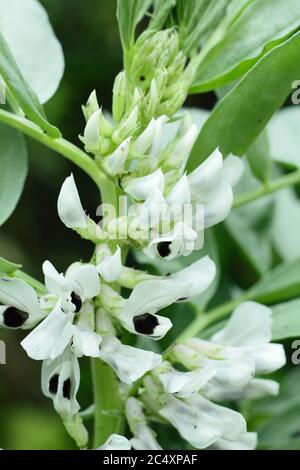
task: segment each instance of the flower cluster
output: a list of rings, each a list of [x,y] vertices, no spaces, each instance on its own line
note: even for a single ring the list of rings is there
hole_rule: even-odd
[[[130,441],[118,441],[114,435],[109,444],[104,445],[103,449],[113,448],[119,450],[121,444],[136,449],[157,450],[161,449],[152,430],[148,426],[147,419],[143,410],[147,410],[148,416],[161,418],[174,426],[185,440],[196,449],[207,448],[225,450],[251,450],[255,448],[257,440],[256,433],[247,432],[246,422],[241,414],[227,407],[222,406],[218,402],[230,402],[243,399],[256,399],[268,395],[277,395],[279,390],[278,382],[256,377],[274,372],[285,364],[285,354],[282,345],[270,343],[271,338],[272,312],[268,307],[252,302],[245,302],[238,307],[225,327],[212,337],[210,343],[194,337],[185,343],[176,345],[169,354],[169,361],[164,361],[145,377],[139,391],[139,399],[129,398],[126,405],[126,415],[131,430],[134,436]],[[172,363],[181,364],[181,370],[174,368]]]
[[[124,332],[158,341],[164,337],[172,327],[172,319],[158,312],[177,302],[186,302],[203,293],[211,286],[216,274],[216,266],[209,256],[203,257],[175,273],[167,275],[154,275],[124,266],[127,248],[143,250],[148,259],[172,260],[202,249],[204,230],[221,222],[228,216],[233,204],[233,188],[243,173],[243,161],[231,155],[224,159],[218,148],[190,174],[186,172],[187,162],[199,132],[188,113],[177,114],[184,101],[194,73],[195,63],[180,50],[178,32],[173,29],[158,32],[147,31],[139,37],[126,61],[125,69],[115,80],[112,117],[105,115],[94,91],[83,109],[86,125],[82,139],[86,150],[94,156],[97,164],[116,194],[124,196],[130,209],[123,214],[121,204],[103,208],[99,225],[84,210],[73,176],[69,176],[62,185],[57,204],[59,216],[64,225],[96,245],[90,263],[75,262],[62,274],[47,260],[43,265],[45,291],[33,289],[24,281],[5,274],[0,278],[0,325],[6,328],[32,330],[21,343],[30,358],[42,362],[42,392],[51,399],[68,432],[82,448],[87,446],[88,435],[83,423],[77,398],[80,381],[79,358],[92,357],[109,365],[118,377],[125,404],[125,414],[133,438],[129,440],[114,434],[98,449],[161,449],[154,432],[149,426],[149,418],[172,424],[189,444],[195,448],[250,449],[255,448],[256,434],[247,432],[245,420],[240,413],[215,403],[278,393],[278,384],[258,377],[270,373],[285,365],[285,358],[282,346],[271,343],[271,310],[253,302],[239,306],[225,327],[208,342],[196,337],[169,349],[165,356],[152,351],[139,349],[125,342]],[[140,381],[135,394],[130,388],[136,381]]]

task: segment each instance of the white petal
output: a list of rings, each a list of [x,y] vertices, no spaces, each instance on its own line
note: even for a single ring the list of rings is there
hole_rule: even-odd
[[[159,374],[159,378],[164,387],[164,388],[167,393],[174,394],[181,398],[186,398],[191,396],[196,393],[215,375],[217,368],[214,364],[210,364],[205,367],[191,372],[181,372],[174,369],[169,371],[163,372]]]
[[[126,303],[126,309],[129,315],[139,315],[145,313],[154,313],[174,303],[182,293],[180,284],[174,280],[167,279],[163,280],[151,280],[142,282],[135,287],[132,292]]]
[[[159,414],[169,421],[178,431],[184,439],[188,441],[191,445],[197,449],[203,449],[208,447],[221,438],[223,431],[223,426],[220,420],[205,413],[199,412],[197,408],[190,406],[173,396],[167,395],[164,400],[165,404],[160,410]]]
[[[236,346],[249,346],[269,343],[272,336],[272,312],[270,308],[255,302],[245,302],[236,308],[231,317],[224,328],[212,337],[212,341],[223,345]]]
[[[96,267],[92,265],[86,264],[75,263],[69,267],[66,273],[66,279],[72,282],[74,289],[82,298],[82,300],[91,299],[95,297],[99,294],[100,290],[100,284],[99,275]]]
[[[222,155],[218,149],[216,149],[211,156],[207,158],[204,162],[189,175],[188,174],[188,179],[189,183],[193,196],[198,196],[196,195],[202,194],[215,188],[219,180],[222,171],[223,165],[223,160]]]
[[[122,265],[121,255],[121,251],[118,246],[114,254],[110,256],[105,256],[97,266],[98,271],[105,281],[109,283],[114,282],[118,280],[122,273],[123,266]]]
[[[190,204],[191,200],[191,198],[188,180],[186,174],[184,174],[174,186],[170,192],[169,193],[166,199],[169,205],[179,205]]]
[[[177,273],[171,275],[171,278],[180,283],[187,283],[187,289],[184,297],[189,298],[200,294],[206,290],[210,286],[214,279],[216,274],[216,267],[214,263],[208,255],[198,261],[183,269]]]
[[[138,224],[142,229],[148,230],[153,227],[157,227],[164,218],[166,213],[167,207],[165,199],[162,193],[159,189],[154,189],[148,197],[145,202],[138,207],[138,214],[137,218]]]
[[[58,272],[53,265],[49,261],[45,261],[42,266],[45,279],[45,283],[46,287],[49,292],[57,295],[61,295],[66,293],[71,287],[67,280],[65,278],[63,274]]]
[[[220,450],[239,450],[246,451],[255,450],[255,449],[257,445],[257,433],[247,432],[240,436],[238,440],[234,441],[223,439],[218,440],[211,448],[211,449]]]
[[[233,156],[234,155],[229,155],[224,161],[222,173],[222,178],[225,178],[226,182],[227,180],[231,186],[235,186],[240,180],[243,174],[245,168],[243,160],[241,158]]]
[[[128,156],[130,144],[131,142],[131,138],[128,138],[118,147],[114,153],[109,156],[105,157],[103,161],[103,165],[106,170],[110,175],[115,176],[119,174],[123,173],[126,161]]]
[[[93,331],[81,328],[76,325],[73,325],[73,333],[72,350],[77,357],[83,357],[81,356],[92,357],[99,357],[99,346],[101,342],[101,336]]]
[[[96,152],[98,148],[100,140],[100,123],[102,112],[101,108],[92,114],[92,115],[89,119],[86,125],[84,132],[83,140],[88,151],[94,151]]]
[[[149,124],[145,130],[136,140],[134,146],[134,151],[141,155],[144,155],[151,147],[153,143],[156,130],[156,120],[152,119]]]
[[[218,368],[216,373],[214,379],[219,385],[236,387],[237,388],[242,388],[249,384],[254,375],[255,371],[255,363],[252,357],[243,356],[239,358],[216,361],[215,362]]]
[[[201,199],[201,203],[204,204],[204,222],[205,228],[208,228],[218,224],[227,218],[230,212],[232,207],[233,201],[233,196],[232,187],[226,180],[221,180],[216,188],[205,194]]]
[[[168,120],[168,117],[165,115],[159,117],[156,121],[156,128],[151,151],[151,156],[153,159],[157,158],[163,149],[164,145],[164,140],[163,135],[164,131],[164,127]]]
[[[61,414],[63,418],[77,413],[80,408],[76,398],[80,383],[80,373],[79,364],[77,358],[66,349],[65,353],[53,360],[47,360],[43,362],[42,369],[42,389],[45,396],[53,399],[54,406],[57,412]],[[51,381],[55,376],[56,380],[56,392],[51,385]],[[69,392],[69,397],[66,397],[66,386]]]
[[[9,306],[12,306],[30,314],[41,316],[41,310],[39,304],[37,295],[34,289],[22,280],[14,279],[0,278],[0,302]]]
[[[282,367],[286,364],[286,358],[284,349],[281,344],[274,344],[270,344],[253,346],[240,348],[246,354],[250,355],[254,359],[255,363],[255,374],[268,374],[274,372]]]
[[[61,312],[60,305],[59,305],[21,342],[21,345],[25,350],[30,358],[38,360],[53,359],[59,356],[63,352],[70,342],[73,334],[72,324],[70,315],[67,315]]]
[[[128,439],[127,439],[123,436],[115,434],[112,434],[104,444],[96,450],[131,450],[131,445]]]
[[[129,425],[134,437],[131,441],[132,447],[136,450],[161,450],[161,448],[157,442],[155,437],[155,433],[148,427],[146,421],[143,411],[141,402],[132,397],[127,400],[125,408],[126,416]]]
[[[62,222],[69,228],[76,229],[83,228],[87,228],[87,218],[85,213],[82,207],[80,199],[73,175],[71,175],[65,180],[63,184],[59,195],[57,208],[59,216]]]
[[[161,170],[159,169],[151,174],[143,177],[131,179],[124,187],[125,192],[137,200],[146,200],[154,189],[159,189],[162,193],[164,190],[164,176]]]
[[[181,162],[185,163],[193,147],[199,133],[198,129],[196,124],[192,124],[185,134],[181,137],[177,143],[172,151],[171,159],[175,164]]]
[[[223,426],[222,438],[229,439],[233,441],[237,440],[239,437],[247,431],[246,426],[246,422],[241,414],[229,408],[217,405],[200,395],[195,395],[186,401],[190,406],[196,408],[200,413],[204,413],[214,418],[219,419]]]
[[[230,401],[251,400],[255,400],[269,395],[274,396],[278,395],[279,391],[279,384],[275,381],[263,379],[257,379],[253,378],[246,387],[242,388],[236,388],[232,386],[227,386],[221,385],[216,382],[209,383],[204,386],[202,392],[205,396],[211,400],[216,401]]]
[[[130,385],[143,376],[147,372],[158,366],[161,361],[161,356],[150,351],[146,351],[122,344],[117,338],[111,336],[109,337],[104,337],[99,356],[103,361],[108,363],[115,371],[121,381],[129,385]]]

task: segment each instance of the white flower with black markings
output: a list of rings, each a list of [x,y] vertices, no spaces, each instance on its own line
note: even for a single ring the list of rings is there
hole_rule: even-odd
[[[59,274],[50,262],[46,261],[43,266],[45,277],[45,283],[48,290],[57,297],[57,302],[55,307],[51,313],[23,340],[21,344],[31,358],[38,360],[54,359],[60,355],[73,340],[77,353],[82,356],[88,349],[93,357],[97,354],[100,337],[91,329],[83,329],[78,325],[74,324],[75,320],[80,313],[85,302],[88,301],[98,295],[100,291],[100,285],[99,276],[96,267],[91,265],[86,264],[76,263],[70,266],[65,275]],[[85,348],[86,341],[90,341],[89,348]]]
[[[4,327],[14,329],[21,328],[26,330],[32,328],[43,319],[46,314],[42,311],[39,299],[34,289],[22,280],[2,277],[0,280],[0,302],[4,305],[0,305],[0,325]]]

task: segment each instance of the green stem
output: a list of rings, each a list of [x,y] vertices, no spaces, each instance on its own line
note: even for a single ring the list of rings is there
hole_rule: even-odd
[[[281,177],[267,184],[262,186],[255,190],[241,195],[236,198],[235,199],[233,207],[236,208],[247,204],[273,193],[283,189],[294,185],[300,183],[300,169],[287,175]]]
[[[218,307],[205,314],[200,315],[196,317],[194,321],[188,326],[176,340],[176,344],[177,343],[183,342],[192,337],[196,336],[205,329],[212,324],[222,319],[227,317],[233,310],[243,302],[250,299],[253,291],[249,291],[238,298],[225,303]]]
[[[112,433],[122,434],[124,425],[123,410],[123,404],[119,394],[117,377],[111,367],[99,359],[94,358],[91,359],[94,394],[95,408],[94,435],[94,447],[95,449],[104,443]]]
[[[55,151],[71,161],[88,174],[97,185],[103,191],[107,185],[107,178],[101,171],[92,158],[91,158],[76,146],[63,138],[53,138],[46,134],[37,126],[27,119],[21,116],[18,116],[4,110],[0,110],[0,122],[1,122],[20,131],[30,137]]]

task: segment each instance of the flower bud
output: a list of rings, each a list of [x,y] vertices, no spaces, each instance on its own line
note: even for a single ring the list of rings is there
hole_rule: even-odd
[[[127,84],[127,80],[125,72],[120,72],[117,76],[114,83],[113,92],[113,117],[116,122],[120,122],[124,114],[126,106]]]

